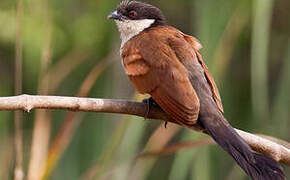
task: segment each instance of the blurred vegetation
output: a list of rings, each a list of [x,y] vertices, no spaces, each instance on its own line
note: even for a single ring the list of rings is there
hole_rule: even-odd
[[[162,149],[167,145],[187,141],[196,141],[206,136],[169,124],[167,129],[163,129],[163,123],[130,116],[90,113],[70,113],[63,111],[34,111],[23,115],[23,165],[25,177],[41,177],[45,179],[116,179],[120,180],[131,179],[170,179],[219,180],[248,179],[229,156],[215,145],[198,146],[166,155],[137,157],[139,153]],[[218,85],[223,101],[226,117],[234,127],[257,133],[261,133],[290,141],[290,110],[289,106],[290,74],[290,0],[241,0],[237,1],[227,0],[158,0],[160,1],[147,1],[161,8],[170,24],[189,34],[196,36],[204,46],[201,52]],[[132,99],[141,100],[141,96],[136,96],[132,87],[124,73],[120,64],[119,51],[120,39],[114,22],[106,20],[107,14],[113,10],[119,2],[115,0],[22,0],[0,0],[0,96],[12,96],[20,82],[14,82],[16,51],[21,52],[23,62],[22,75],[18,75],[23,81],[23,93]],[[12,112],[0,111],[0,179],[14,179],[13,171],[16,164],[14,142],[15,131]],[[286,176],[290,178],[290,168],[285,166]],[[24,49],[15,48],[17,44]]]

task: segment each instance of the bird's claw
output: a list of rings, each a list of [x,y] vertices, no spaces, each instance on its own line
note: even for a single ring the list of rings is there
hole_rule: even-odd
[[[151,106],[158,106],[158,105],[151,96],[150,98],[146,98],[141,101],[144,103],[146,103],[147,106],[145,116],[144,114],[144,119],[145,121],[148,117],[150,112]],[[169,122],[165,121],[164,126],[166,128],[168,123]]]
[[[166,129],[168,122],[168,121],[165,121],[164,126]]]
[[[144,115],[144,119],[145,121],[148,117],[150,112],[150,109],[152,105],[156,105],[156,103],[151,96],[150,98],[146,98],[141,101],[144,103],[146,103],[147,106],[145,116]]]

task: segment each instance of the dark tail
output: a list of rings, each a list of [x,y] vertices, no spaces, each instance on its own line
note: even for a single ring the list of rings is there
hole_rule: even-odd
[[[211,137],[227,152],[234,158],[237,163],[252,179],[257,180],[284,180],[286,179],[282,168],[279,163],[270,158],[263,155],[257,153],[252,150],[249,146],[237,133],[224,118],[220,113],[218,119],[211,117],[200,117],[199,121],[204,127],[208,132]]]

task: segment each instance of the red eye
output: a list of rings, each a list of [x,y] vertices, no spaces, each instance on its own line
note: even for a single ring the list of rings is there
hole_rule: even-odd
[[[134,11],[130,11],[129,14],[130,19],[131,18],[135,18],[137,15],[138,14]]]

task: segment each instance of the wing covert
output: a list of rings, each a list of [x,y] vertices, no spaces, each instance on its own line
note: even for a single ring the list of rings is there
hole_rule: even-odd
[[[122,55],[125,71],[129,77],[129,78],[139,93],[149,93],[162,109],[181,124],[186,125],[194,125],[198,117],[199,107],[200,106],[198,97],[190,82],[185,68],[178,59],[170,47],[164,43],[155,43],[156,45],[159,44],[159,47],[155,47],[153,52],[144,50],[149,48],[141,48],[140,46],[130,46],[130,42],[127,42],[124,46]],[[132,56],[132,50],[137,58],[128,58]],[[134,49],[130,48],[134,47]]]

